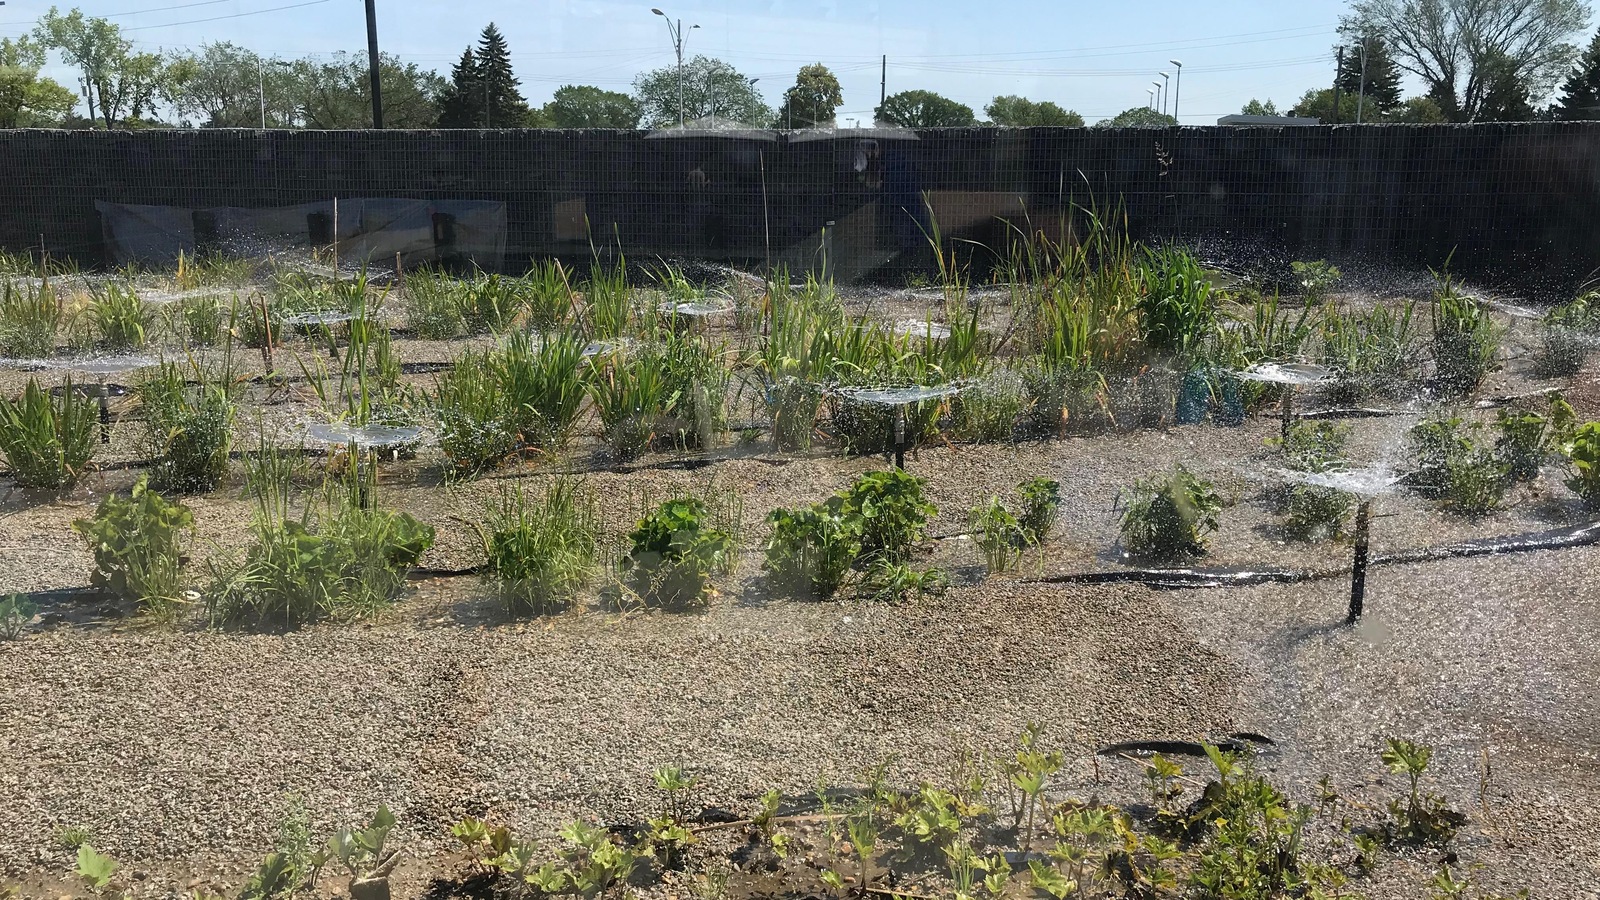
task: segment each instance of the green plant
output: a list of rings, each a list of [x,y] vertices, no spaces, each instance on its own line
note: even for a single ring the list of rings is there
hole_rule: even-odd
[[[518,437],[520,443],[531,447],[551,448],[563,446],[578,415],[587,390],[589,367],[585,365],[583,341],[574,333],[546,335],[535,349],[528,335],[511,335],[503,348],[489,356],[495,391],[504,406],[505,429]]]
[[[1308,305],[1322,301],[1330,290],[1342,279],[1342,274],[1338,268],[1324,260],[1311,261],[1313,262],[1297,261],[1291,262],[1291,271],[1304,299]]]
[[[765,567],[776,580],[791,590],[803,584],[818,597],[831,597],[844,582],[861,551],[862,539],[862,519],[844,514],[844,497],[836,496],[824,502],[797,509],[775,509],[766,518],[773,531],[765,547]]]
[[[1195,807],[1190,822],[1205,836],[1190,880],[1197,896],[1211,900],[1295,896],[1290,890],[1311,886],[1310,870],[1302,858],[1304,829],[1312,814],[1311,806],[1295,803],[1251,769],[1247,760],[1205,745],[1218,776]]]
[[[1403,738],[1388,738],[1380,755],[1386,767],[1395,774],[1404,774],[1410,784],[1405,804],[1397,800],[1390,803],[1388,835],[1391,842],[1403,842],[1442,846],[1451,840],[1464,822],[1464,817],[1450,809],[1442,797],[1420,791],[1420,782],[1432,759],[1432,748]]]
[[[1600,509],[1600,422],[1591,422],[1577,427],[1562,447],[1562,451],[1573,473],[1568,483],[1590,509]]]
[[[1061,502],[1059,481],[1039,476],[1019,484],[1023,507],[1022,512],[1016,517],[1024,543],[1029,546],[1038,546],[1044,543],[1058,518]]]
[[[1285,530],[1291,539],[1305,541],[1340,537],[1356,501],[1348,492],[1328,487],[1295,483],[1288,486],[1281,495],[1283,509],[1286,513]],[[1286,466],[1293,471],[1320,473],[1338,469],[1344,465],[1344,453],[1351,428],[1331,422],[1302,420],[1293,423],[1284,438],[1277,442],[1282,450]]]
[[[1514,413],[1505,409],[1499,412],[1495,426],[1498,435],[1495,442],[1495,451],[1507,465],[1509,477],[1515,481],[1523,482],[1536,480],[1545,460],[1561,441],[1561,435],[1572,428],[1572,409],[1557,396],[1552,402],[1549,415],[1532,412]]]
[[[87,843],[83,843],[77,848],[76,865],[76,873],[96,892],[103,890],[109,885],[119,868],[116,862],[108,856],[100,853]]]
[[[594,578],[599,537],[598,505],[594,494],[575,481],[559,477],[539,500],[531,501],[520,485],[503,493],[499,503],[488,508],[487,529],[479,528],[487,559],[484,575],[511,615],[552,612],[567,606],[578,592]]]
[[[842,495],[840,514],[846,518],[857,517],[861,520],[861,553],[868,557],[881,557],[891,562],[903,562],[925,534],[928,518],[937,514],[937,507],[923,497],[924,479],[896,469],[865,473],[858,476]]]
[[[370,823],[364,828],[340,828],[329,840],[326,846],[314,856],[313,863],[318,869],[330,862],[337,861],[344,867],[349,876],[349,893],[355,897],[388,896],[387,878],[401,859],[399,849],[386,849],[386,842],[397,821],[385,805],[380,804]]]
[[[933,568],[917,571],[907,563],[881,555],[869,557],[856,595],[861,599],[881,603],[898,604],[918,599],[925,596],[942,594],[948,589],[949,577],[942,569]]]
[[[234,389],[227,376],[209,377],[196,364],[198,386],[189,386],[177,364],[165,363],[137,389],[144,413],[145,447],[154,460],[151,472],[152,481],[162,489],[183,492],[196,492],[214,489],[226,476],[232,444],[232,427],[236,412]]]
[[[51,842],[56,847],[64,850],[77,851],[82,845],[94,843],[95,838],[92,829],[81,825],[61,826],[53,833]]]
[[[462,314],[469,330],[475,332],[487,331],[499,333],[505,330],[527,306],[527,283],[495,274],[487,275],[481,274],[466,284],[462,300]]]
[[[665,501],[644,516],[629,535],[630,548],[622,563],[622,569],[633,592],[648,605],[677,608],[704,603],[709,586],[709,575],[722,565],[733,546],[731,535],[709,524],[711,512],[703,501],[692,497],[677,497]]]
[[[110,283],[92,292],[87,312],[97,338],[97,344],[104,349],[123,351],[145,347],[149,330],[154,322],[154,312],[152,307],[139,298],[131,286]]]
[[[1363,313],[1329,303],[1324,307],[1320,330],[1322,363],[1336,371],[1336,379],[1329,392],[1335,402],[1352,402],[1368,396],[1398,396],[1415,375],[1417,338],[1413,322],[1415,303],[1407,301],[1396,310],[1381,304]]]
[[[53,397],[31,377],[19,399],[0,398],[0,446],[18,484],[28,488],[59,489],[73,485],[83,476],[94,449],[99,410],[95,401],[76,388],[69,376]]]
[[[1205,533],[1217,530],[1222,503],[1211,482],[1200,478],[1180,464],[1170,472],[1139,480],[1121,498],[1124,509],[1121,521],[1121,533],[1124,546],[1132,556],[1166,561],[1205,553]]]
[[[447,340],[457,337],[466,331],[465,298],[466,286],[458,280],[442,273],[427,271],[420,271],[407,275],[404,280],[402,298],[407,323],[418,337],[426,340]]]
[[[468,350],[460,355],[450,371],[439,376],[432,399],[438,420],[440,449],[459,471],[475,471],[497,464],[517,451],[517,437],[508,420],[505,399],[499,392],[496,365],[492,354]]]
[[[23,631],[38,613],[37,605],[23,595],[14,593],[0,600],[0,639],[11,641],[19,639]]]
[[[1027,407],[1027,383],[1022,375],[1012,370],[1001,370],[992,373],[963,388],[952,404],[952,432],[957,438],[980,442],[998,442],[1012,440],[1018,422]]]
[[[1445,396],[1460,397],[1467,396],[1480,385],[1487,374],[1497,368],[1500,332],[1487,307],[1477,299],[1461,292],[1448,273],[1437,274],[1438,284],[1432,301],[1433,331],[1433,347],[1436,378]]]
[[[1465,423],[1460,418],[1424,418],[1408,435],[1411,448],[1417,462],[1417,468],[1411,480],[1413,486],[1425,493],[1442,498],[1446,506],[1455,511],[1468,515],[1480,515],[1498,507],[1510,483],[1510,463],[1483,438],[1481,423]]]
[[[66,317],[54,289],[47,281],[36,287],[30,284],[17,285],[7,280],[0,287],[0,354],[12,358],[35,358],[52,356],[55,351],[57,336]]]
[[[85,538],[93,551],[96,566],[90,577],[92,586],[121,599],[139,602],[152,612],[168,613],[181,601],[181,533],[193,525],[193,515],[185,506],[167,500],[149,487],[147,478],[140,478],[126,499],[112,495],[103,500],[92,519],[79,519],[73,523],[73,529]]]
[[[1041,797],[1050,777],[1063,767],[1065,760],[1062,751],[1042,751],[1037,744],[1041,726],[1029,721],[1020,735],[1018,748],[1011,759],[1002,764],[1002,771],[1008,780],[1013,817],[1012,826],[1018,833],[1025,854],[1030,848],[1034,834],[1034,821]]]
[[[215,344],[222,330],[224,318],[222,305],[216,294],[186,298],[180,306],[181,319],[190,344],[201,347],[208,347]]]
[[[1142,338],[1150,349],[1163,354],[1181,355],[1197,349],[1214,320],[1215,309],[1210,282],[1202,266],[1187,250],[1175,247],[1157,249],[1147,248],[1137,262],[1137,274],[1140,292],[1138,305]]]
[[[565,269],[557,259],[548,259],[534,264],[527,275],[526,307],[529,313],[529,325],[538,332],[550,332],[573,315],[576,305],[572,289]]]
[[[621,264],[609,269],[594,263],[582,290],[585,302],[585,313],[590,337],[597,340],[615,339],[627,334],[632,314],[632,302],[625,267]]]
[[[991,574],[1002,573],[1010,570],[1017,563],[1025,539],[1022,527],[997,496],[992,496],[988,503],[973,509],[970,516],[971,525],[977,535],[976,542],[983,556],[987,570]]]
[[[1575,375],[1579,372],[1588,356],[1600,341],[1600,292],[1589,292],[1552,309],[1545,315],[1540,324],[1542,347],[1535,359],[1535,372],[1546,377],[1563,377]]]

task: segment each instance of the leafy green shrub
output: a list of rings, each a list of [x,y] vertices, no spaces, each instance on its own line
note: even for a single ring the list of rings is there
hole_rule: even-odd
[[[1417,468],[1411,479],[1412,485],[1426,494],[1441,498],[1448,508],[1466,515],[1480,515],[1498,507],[1510,483],[1510,464],[1484,439],[1480,422],[1465,423],[1459,418],[1427,418],[1412,428],[1408,436],[1412,451],[1417,461]]]
[[[1280,505],[1286,514],[1285,531],[1291,539],[1305,541],[1340,537],[1356,501],[1348,492],[1322,486],[1291,483],[1279,495]],[[1345,449],[1351,430],[1348,426],[1325,421],[1300,420],[1293,423],[1284,439],[1277,442],[1282,450],[1286,466],[1293,471],[1320,473],[1343,467]]]
[[[196,492],[214,489],[227,474],[232,443],[232,427],[236,412],[232,386],[225,378],[200,378],[198,387],[187,385],[178,365],[166,363],[149,379],[139,386],[138,393],[144,413],[145,445],[154,460],[151,471],[152,480],[161,490]]]
[[[1147,347],[1159,353],[1179,355],[1198,348],[1214,321],[1215,309],[1210,282],[1202,266],[1188,251],[1181,248],[1170,247],[1159,249],[1147,248],[1136,264],[1140,293],[1138,304],[1142,337]]]
[[[100,347],[110,350],[125,351],[144,347],[154,320],[154,309],[138,297],[132,286],[109,284],[93,292],[87,311]]]
[[[1507,465],[1509,477],[1515,481],[1523,482],[1536,480],[1546,458],[1559,447],[1565,436],[1571,432],[1574,422],[1574,411],[1559,395],[1552,398],[1548,415],[1535,412],[1514,413],[1507,410],[1500,411],[1495,426],[1498,436],[1495,443],[1495,451]]]
[[[461,354],[450,371],[439,375],[431,401],[439,420],[439,448],[459,471],[475,471],[498,464],[517,450],[517,435],[507,420],[504,398],[499,394],[497,372],[492,354],[468,350]]]
[[[1137,481],[1122,497],[1124,510],[1121,522],[1122,541],[1127,551],[1136,557],[1158,560],[1174,560],[1205,553],[1205,533],[1217,530],[1222,503],[1211,482],[1198,477],[1180,464],[1170,472]]]
[[[19,485],[30,488],[59,489],[74,485],[83,475],[94,450],[98,423],[98,404],[76,388],[69,377],[54,397],[30,378],[20,399],[0,398],[0,447]]]
[[[298,521],[280,516],[266,501],[253,526],[255,541],[239,562],[211,560],[213,582],[206,596],[213,621],[221,623],[253,622],[294,627],[324,615],[351,617],[369,616],[389,606],[403,589],[407,574],[434,541],[435,530],[407,514],[376,508],[363,509],[350,497],[331,497],[317,522],[309,507]]]
[[[1291,263],[1291,271],[1303,297],[1308,305],[1322,301],[1328,293],[1342,278],[1342,274],[1338,268],[1324,260],[1315,261],[1295,261]]]
[[[168,501],[148,486],[148,478],[141,477],[127,498],[111,495],[101,502],[93,518],[76,520],[71,527],[88,542],[96,561],[90,584],[119,599],[135,601],[154,613],[168,613],[181,601],[181,533],[194,525],[191,511],[179,503]]]
[[[897,469],[870,472],[860,475],[842,495],[840,513],[847,518],[856,517],[861,520],[861,553],[867,557],[883,557],[893,562],[903,562],[924,536],[928,518],[937,514],[937,507],[923,497],[924,479]]]
[[[972,527],[976,533],[976,542],[984,558],[987,570],[991,574],[1002,573],[1011,569],[1018,561],[1024,540],[1024,533],[1016,518],[1008,511],[998,496],[992,496],[989,502],[973,509],[970,518]]]
[[[480,529],[487,558],[484,577],[492,584],[510,615],[541,614],[564,609],[595,574],[597,546],[600,534],[595,496],[571,480],[558,479],[540,500],[530,501],[521,486],[503,493],[500,502],[488,510],[487,531]]]
[[[766,517],[773,531],[765,547],[765,567],[779,583],[792,590],[803,585],[819,597],[831,597],[843,583],[861,551],[863,519],[845,514],[843,495],[837,495],[824,502],[797,509],[775,509]]]
[[[1043,544],[1058,518],[1061,501],[1059,481],[1039,476],[1019,485],[1024,508],[1017,518],[1024,542],[1031,547]]]
[[[1421,791],[1420,782],[1431,761],[1433,748],[1402,738],[1388,738],[1380,757],[1391,772],[1406,775],[1409,782],[1408,796],[1404,803],[1396,799],[1389,804],[1390,821],[1386,824],[1386,835],[1391,843],[1399,843],[1443,846],[1451,840],[1465,822],[1465,818],[1449,808],[1443,797]]]
[[[52,356],[55,351],[57,337],[64,320],[64,312],[52,287],[47,282],[37,287],[30,284],[15,285],[8,281],[3,284],[0,295],[0,354],[14,358],[35,358]]]
[[[1589,508],[1600,510],[1600,422],[1591,422],[1577,427],[1561,449],[1573,472],[1569,484]]]
[[[1432,304],[1433,324],[1433,349],[1436,378],[1445,396],[1466,397],[1479,386],[1487,374],[1499,367],[1496,360],[1499,350],[1500,330],[1493,320],[1487,307],[1475,298],[1461,293],[1448,274],[1441,276]]]
[[[734,546],[730,533],[710,525],[711,512],[703,501],[692,497],[679,497],[665,501],[644,516],[629,535],[630,549],[622,561],[622,570],[632,591],[647,605],[669,608],[681,608],[704,603],[709,587],[709,575],[722,565]]]

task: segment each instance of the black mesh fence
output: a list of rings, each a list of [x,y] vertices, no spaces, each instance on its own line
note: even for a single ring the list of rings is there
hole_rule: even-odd
[[[1362,259],[1408,266],[1451,264],[1464,273],[1549,285],[1579,282],[1600,265],[1600,125],[1576,122],[1467,126],[1358,126],[1295,128],[853,130],[834,132],[706,131],[444,131],[332,132],[162,131],[133,133],[0,131],[0,243],[13,250],[39,247],[92,264],[115,256],[96,203],[178,208],[153,220],[200,223],[139,242],[142,253],[170,252],[207,241],[218,209],[310,208],[338,199],[424,201],[437,241],[450,239],[450,202],[487,201],[504,204],[503,265],[519,269],[529,256],[622,252],[635,261],[660,256],[828,271],[841,280],[892,276],[929,265],[928,235],[934,228],[960,246],[1002,250],[1014,228],[1041,229],[1061,238],[1066,219],[1082,206],[1119,209],[1134,236],[1194,240],[1219,255]],[[316,238],[314,221],[304,229],[304,241]]]

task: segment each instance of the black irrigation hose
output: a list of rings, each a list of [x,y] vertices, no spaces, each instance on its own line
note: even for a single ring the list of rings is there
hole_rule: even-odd
[[[1314,420],[1352,419],[1389,417],[1403,414],[1404,411],[1378,408],[1367,408],[1351,407],[1349,408],[1333,408],[1294,413],[1297,419]]]
[[[1057,575],[1039,579],[1028,579],[1023,583],[1080,584],[1137,583],[1157,588],[1180,589],[1253,586],[1274,583],[1287,584],[1346,577],[1349,569],[1335,570],[1273,570],[1203,569],[1137,569]],[[1581,547],[1600,543],[1600,521],[1564,528],[1504,537],[1473,540],[1451,545],[1404,551],[1372,557],[1368,566],[1396,565],[1439,560]]]

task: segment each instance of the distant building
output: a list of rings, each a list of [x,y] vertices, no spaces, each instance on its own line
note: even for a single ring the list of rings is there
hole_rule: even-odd
[[[1320,119],[1313,117],[1254,115],[1234,114],[1219,118],[1217,124],[1221,126],[1313,126],[1321,124]]]

